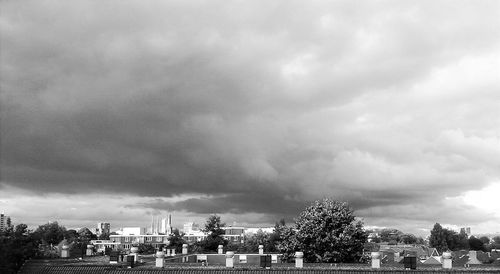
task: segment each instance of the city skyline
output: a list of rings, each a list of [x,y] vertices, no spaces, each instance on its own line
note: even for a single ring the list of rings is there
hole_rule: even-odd
[[[0,209],[17,222],[38,225],[55,220],[68,227],[106,222],[126,226],[151,222],[151,215],[172,214],[176,228],[191,220],[202,225],[207,216],[216,212],[225,223],[268,227],[283,218],[290,222],[312,201],[326,197],[349,202],[366,227],[388,227],[419,235],[427,235],[436,221],[449,228],[470,227],[477,233],[494,233],[500,231],[500,204],[495,202],[500,191],[500,65],[500,1],[242,1],[156,1],[146,4],[141,1],[108,1],[104,3],[83,1],[1,1],[0,53]]]

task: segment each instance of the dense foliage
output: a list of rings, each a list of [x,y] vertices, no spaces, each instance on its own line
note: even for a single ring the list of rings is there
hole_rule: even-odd
[[[208,252],[212,252],[217,251],[219,245],[226,246],[228,242],[222,237],[224,230],[222,229],[225,225],[225,223],[222,223],[220,217],[221,216],[213,215],[209,216],[206,222],[205,226],[203,230],[204,232],[209,233],[205,240],[203,240],[199,245],[200,251]]]
[[[275,229],[275,233],[278,235],[277,240],[277,248],[279,252],[283,254],[283,261],[290,261],[294,256],[295,251],[299,251],[299,245],[297,241],[295,232],[294,227],[288,226],[283,222],[276,224]]]
[[[41,225],[34,231],[34,235],[35,239],[39,241],[43,244],[54,245],[56,245],[64,239],[64,234],[65,236],[66,231],[65,227],[61,226],[56,222],[53,222],[42,225]]]
[[[84,228],[79,231],[69,230],[55,222],[40,225],[35,231],[30,231],[26,224],[20,224],[14,227],[9,222],[7,227],[4,231],[0,232],[0,273],[16,273],[25,261],[30,258],[38,258],[55,257],[59,256],[59,250],[64,243],[70,246],[70,253],[74,256],[83,256],[87,245],[91,239],[96,239],[96,237],[89,229]]]
[[[472,236],[468,239],[468,243],[470,250],[482,251],[486,251],[485,244],[484,242],[477,238],[473,236]]]
[[[182,245],[186,243],[186,242],[183,238],[183,236],[178,229],[173,229],[171,234],[169,235],[168,240],[169,241],[168,248],[172,248],[176,250],[176,252],[182,252]]]
[[[429,240],[429,245],[432,247],[436,248],[439,252],[446,251],[448,248],[445,232],[441,225],[438,223],[436,223],[431,231],[430,237]]]
[[[0,273],[16,273],[25,261],[30,258],[35,256],[36,252],[36,244],[31,234],[28,230],[26,224],[19,224],[14,228],[9,224],[4,232],[0,232]]]
[[[244,244],[243,244],[245,248],[244,250],[249,253],[255,253],[259,251],[259,245],[263,245],[263,250],[266,252],[277,252],[277,250],[275,244],[276,234],[274,233],[268,233],[264,232],[260,229],[257,233],[250,235],[249,236],[245,238]]]
[[[278,227],[277,229],[281,236],[281,240],[278,247],[285,254],[285,258],[290,258],[296,250],[304,252],[304,258],[306,262],[357,262],[362,256],[363,250],[363,246],[367,239],[367,235],[363,228],[362,222],[356,220],[352,210],[347,203],[333,200],[327,198],[315,202],[304,210],[295,221],[295,227]]]

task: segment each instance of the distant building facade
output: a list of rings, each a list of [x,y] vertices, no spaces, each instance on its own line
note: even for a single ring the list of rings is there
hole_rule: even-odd
[[[184,233],[183,238],[186,242],[190,243],[203,241],[209,234],[201,230],[198,225],[192,222],[184,223],[183,230]],[[224,232],[222,236],[227,241],[235,243],[244,243],[245,227],[229,227],[222,227]]]
[[[254,228],[250,228],[231,226],[226,227],[222,227],[223,231],[224,231],[222,237],[226,240],[232,243],[243,243],[247,235],[252,235],[257,233],[260,231],[264,233],[269,233],[269,234],[274,232],[274,227]],[[197,224],[192,222],[184,223],[183,230],[184,234],[183,239],[189,243],[197,242],[202,241],[208,236],[208,233],[202,231]]]
[[[101,236],[103,234],[109,234],[110,232],[110,223],[104,222],[99,222],[101,223],[97,223],[96,231],[96,235],[99,236]]]
[[[113,250],[118,250],[120,246],[120,243],[115,242],[112,240],[91,240],[91,244],[95,247],[97,252],[105,252],[106,248],[110,248]]]
[[[145,228],[141,227],[125,227],[121,229],[122,230],[117,232],[118,234],[126,236],[131,235],[142,235],[146,234],[145,232]]]

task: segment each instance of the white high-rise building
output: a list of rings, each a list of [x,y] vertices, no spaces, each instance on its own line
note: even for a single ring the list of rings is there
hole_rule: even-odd
[[[98,236],[100,236],[102,234],[109,234],[110,232],[110,223],[104,222],[99,222],[101,223],[97,223],[96,234]]]
[[[161,220],[159,216],[152,216],[151,226],[149,231],[151,235],[156,235],[161,234],[170,235],[172,232],[172,218],[170,214],[169,214],[168,218],[162,218]]]
[[[163,218],[161,221],[161,226],[160,233],[162,233],[166,235],[168,235],[172,234],[172,228],[171,215],[169,214],[168,218]]]

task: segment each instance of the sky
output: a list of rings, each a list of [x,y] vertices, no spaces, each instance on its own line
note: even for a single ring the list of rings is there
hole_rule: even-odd
[[[0,133],[0,210],[12,217],[14,223],[26,223],[33,227],[54,220],[67,227],[94,227],[97,222],[108,221],[114,230],[124,226],[148,226],[152,215],[172,214],[173,224],[181,229],[184,222],[193,221],[203,224],[209,214],[219,214],[228,225],[269,226],[284,217],[290,224],[311,201],[328,197],[348,202],[367,228],[388,227],[426,236],[436,222],[450,228],[471,227],[473,233],[500,232],[500,1],[190,1],[0,1]]]

